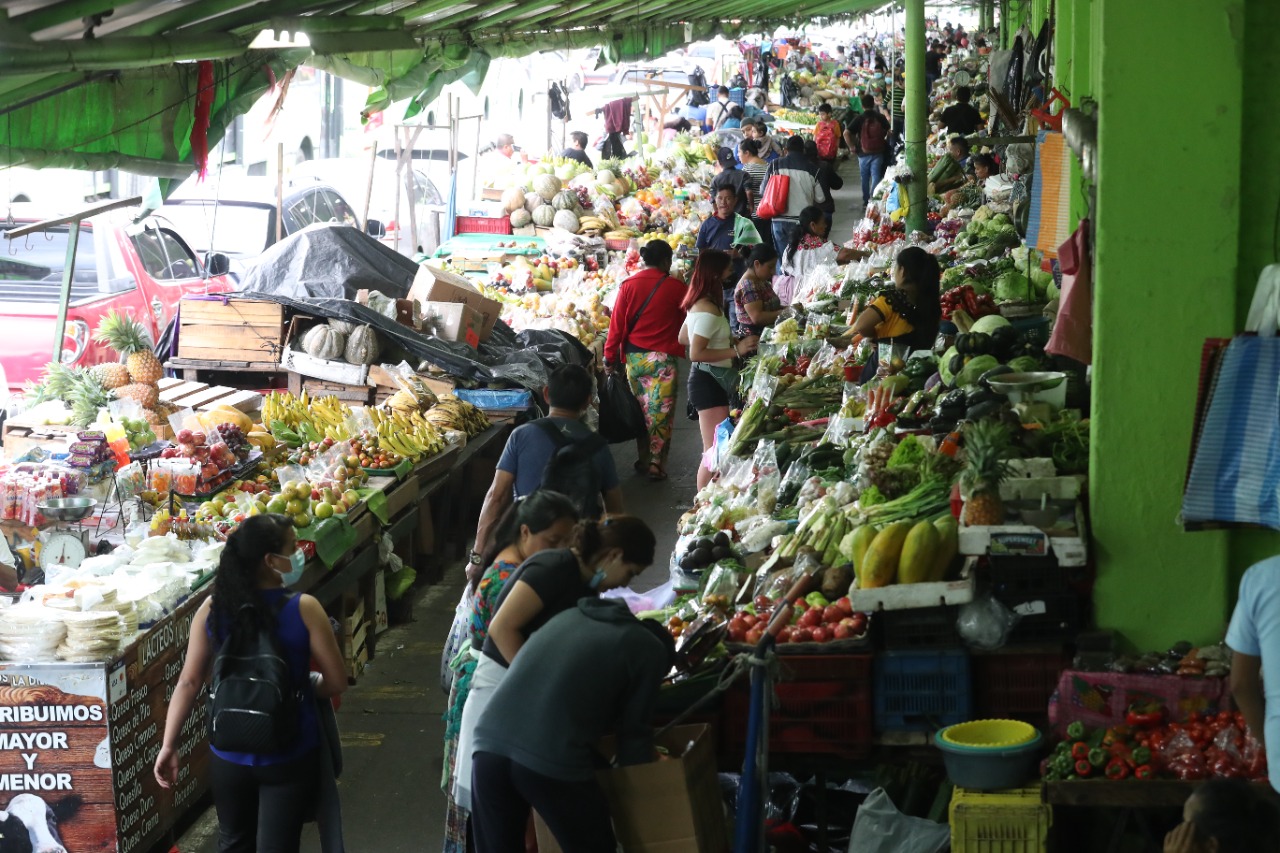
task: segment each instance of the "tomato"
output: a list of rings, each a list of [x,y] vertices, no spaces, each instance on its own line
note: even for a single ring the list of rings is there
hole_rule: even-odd
[[[1230,724],[1234,722],[1235,716],[1231,711],[1224,710],[1217,714],[1217,721],[1224,724]]]

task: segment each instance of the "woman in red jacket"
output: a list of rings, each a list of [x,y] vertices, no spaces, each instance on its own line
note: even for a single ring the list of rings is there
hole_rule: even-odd
[[[631,387],[645,413],[647,437],[637,441],[638,461],[634,464],[638,473],[647,469],[651,480],[663,480],[667,478],[666,465],[672,433],[672,414],[675,407],[677,384],[677,359],[685,354],[677,336],[686,316],[681,304],[686,290],[684,283],[670,275],[672,251],[668,243],[654,239],[641,248],[640,255],[646,267],[622,283],[613,309],[604,351],[606,370],[625,369]]]

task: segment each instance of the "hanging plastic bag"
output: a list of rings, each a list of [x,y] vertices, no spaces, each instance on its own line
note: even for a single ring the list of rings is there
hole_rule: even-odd
[[[646,431],[644,414],[639,402],[634,395],[622,371],[610,371],[599,388],[599,432],[609,443],[614,444],[635,440],[643,436]]]
[[[987,651],[994,651],[1004,646],[1010,632],[1020,617],[989,593],[984,593],[961,607],[957,620],[957,629],[963,640],[972,648]]]
[[[950,825],[901,814],[883,788],[877,788],[866,799],[858,809],[848,848],[849,853],[939,853],[950,845]]]

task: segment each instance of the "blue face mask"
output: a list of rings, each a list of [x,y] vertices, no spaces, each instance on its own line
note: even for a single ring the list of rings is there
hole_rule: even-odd
[[[602,569],[598,569],[588,583],[590,589],[594,591],[598,589],[606,576],[606,572]]]
[[[304,553],[300,549],[294,551],[288,558],[291,567],[289,571],[280,573],[282,581],[285,586],[291,586],[299,580],[303,573],[305,566],[306,558]],[[283,557],[286,555],[275,555]]]

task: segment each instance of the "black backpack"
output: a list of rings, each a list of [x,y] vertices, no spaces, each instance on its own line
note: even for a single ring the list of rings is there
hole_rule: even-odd
[[[221,751],[257,754],[281,753],[291,747],[298,735],[299,708],[302,699],[274,631],[262,630],[253,625],[250,608],[246,606],[219,649],[213,663],[212,684],[208,700],[210,744]]]
[[[696,107],[708,105],[711,101],[709,94],[706,90],[707,84],[705,74],[701,67],[695,67],[693,71],[687,74],[689,85],[704,88],[689,91],[688,100],[689,106]]]
[[[558,492],[568,496],[577,508],[581,519],[597,519],[601,514],[601,479],[595,464],[595,459],[600,450],[608,446],[606,440],[597,433],[575,438],[570,437],[547,417],[533,421],[554,443],[555,448],[543,471],[540,488]]]

